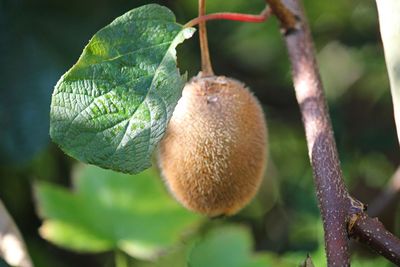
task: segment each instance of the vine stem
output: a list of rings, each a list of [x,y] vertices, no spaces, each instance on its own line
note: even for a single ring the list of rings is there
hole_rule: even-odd
[[[325,241],[325,245],[328,262],[328,266],[349,266],[350,262],[347,232],[347,211],[350,204],[346,188],[343,181],[341,169],[331,124],[325,99],[321,80],[317,68],[313,44],[309,30],[302,8],[296,0],[296,10],[301,20],[297,30],[285,35],[285,39],[292,67],[294,86],[297,100],[299,104],[305,130],[311,166],[312,165],[318,200],[324,227]],[[271,8],[278,1],[270,1]],[[286,25],[284,20],[281,25]]]
[[[199,37],[201,54],[202,74],[201,74],[203,77],[212,76],[214,75],[210,58],[208,43],[207,33],[206,26],[206,22],[204,21],[199,23]],[[206,5],[206,0],[199,0],[199,8],[198,12],[200,17],[205,15]]]
[[[367,245],[374,250],[394,263],[398,266],[400,266],[400,240],[395,236],[391,233],[385,229],[384,225],[376,218],[372,218],[368,217],[365,213],[359,215],[359,217],[353,226],[350,230],[350,236]]]
[[[192,27],[202,22],[213,20],[228,20],[245,22],[258,23],[264,22],[270,17],[271,13],[271,9],[267,6],[266,7],[259,15],[247,14],[240,13],[224,12],[214,13],[200,16],[195,18],[191,20],[185,24],[185,27]]]
[[[292,68],[293,82],[297,101],[299,105],[305,130],[310,161],[312,167],[318,202],[324,226],[325,246],[328,266],[350,266],[349,243],[349,236],[367,245],[396,264],[400,264],[400,240],[388,231],[384,227],[377,219],[370,218],[364,211],[364,205],[350,196],[344,183],[332,127],[315,56],[312,37],[300,0],[266,0],[272,10],[273,14],[277,16],[281,23],[282,32],[287,48]]]

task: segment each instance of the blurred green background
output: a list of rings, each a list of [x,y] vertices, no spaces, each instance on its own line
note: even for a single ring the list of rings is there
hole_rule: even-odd
[[[48,136],[50,99],[53,88],[60,76],[76,62],[84,46],[95,32],[126,11],[144,4],[157,3],[167,6],[175,12],[178,22],[183,24],[197,15],[197,4],[196,0],[152,1],[105,0],[67,1],[41,0],[0,0],[0,197],[11,213],[25,238],[30,253],[36,266],[50,267],[77,266],[114,266],[113,251],[97,254],[72,252],[50,243],[39,236],[38,230],[42,223],[37,214],[32,189],[33,184],[40,181],[70,187],[75,161],[65,155],[50,141]],[[201,224],[193,228],[187,243],[163,252],[161,257],[151,263],[129,257],[129,266],[184,266],[191,256],[191,266],[211,266],[212,255],[201,263],[202,255],[210,255],[207,250],[216,251],[228,257],[235,248],[219,251],[225,245],[238,243],[245,247],[237,249],[250,255],[250,250],[259,252],[271,266],[295,266],[310,252],[317,266],[324,266],[323,236],[301,120],[294,94],[286,51],[279,32],[277,22],[273,17],[267,24],[245,24],[227,21],[213,21],[208,24],[209,42],[214,69],[217,74],[233,77],[246,83],[263,104],[268,124],[270,160],[264,183],[256,199],[238,215],[229,218],[213,220],[203,219]],[[309,0],[305,4],[315,43],[319,63],[346,182],[353,195],[365,203],[377,201],[400,160],[388,81],[379,31],[375,0],[338,0],[334,2]],[[179,68],[193,77],[200,70],[197,35],[177,48]],[[208,2],[208,12],[229,11],[249,13],[257,13],[264,8],[264,0],[214,0]],[[395,198],[380,213],[380,218],[389,229],[400,235],[400,211]],[[352,243],[355,266],[360,265],[391,266],[387,261],[370,253],[364,247]],[[259,259],[251,258],[252,265]]]

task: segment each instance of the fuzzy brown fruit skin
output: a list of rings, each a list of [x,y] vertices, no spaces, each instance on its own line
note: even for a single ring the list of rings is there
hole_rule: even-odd
[[[187,83],[170,121],[165,135],[159,146],[159,164],[164,178],[169,189],[178,201],[191,210],[210,216],[231,215],[237,212],[247,204],[255,195],[261,183],[266,163],[266,146],[267,134],[266,125],[262,109],[256,99],[243,84],[235,80],[221,76],[201,77],[199,75]]]

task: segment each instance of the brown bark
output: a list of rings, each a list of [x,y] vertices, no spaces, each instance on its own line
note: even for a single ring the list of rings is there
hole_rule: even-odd
[[[369,218],[364,212],[364,205],[349,195],[344,183],[337,150],[333,134],[330,118],[316,61],[312,38],[300,0],[267,0],[273,12],[280,20],[284,39],[287,47],[292,69],[294,87],[298,104],[301,112],[307,140],[310,162],[313,169],[314,179],[318,201],[324,227],[325,242],[328,266],[350,266],[349,246],[348,241],[349,229],[351,229],[351,236],[366,244],[379,253],[395,263],[399,264],[400,256],[398,252],[400,248],[398,239],[387,231],[379,221]]]
[[[365,213],[361,213],[354,225],[350,230],[350,236],[360,242],[365,244],[378,253],[391,261],[400,267],[400,240],[391,233],[385,229],[384,225],[376,218],[372,218],[368,217]]]

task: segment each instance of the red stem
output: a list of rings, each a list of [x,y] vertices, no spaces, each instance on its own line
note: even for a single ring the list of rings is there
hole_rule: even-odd
[[[267,7],[258,15],[249,14],[235,13],[228,12],[214,13],[197,17],[191,20],[187,23],[186,22],[185,27],[191,27],[206,21],[213,20],[228,20],[245,22],[260,23],[266,21],[271,14],[271,9]]]

